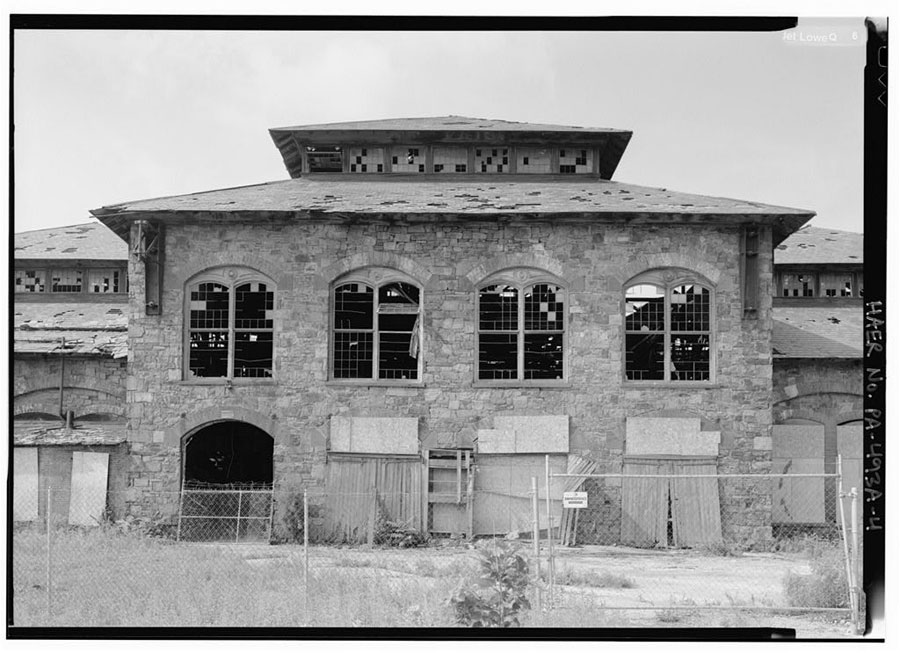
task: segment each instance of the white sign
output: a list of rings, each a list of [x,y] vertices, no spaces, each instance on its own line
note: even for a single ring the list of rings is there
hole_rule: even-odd
[[[563,492],[563,508],[570,509],[587,508],[588,504],[588,496],[587,492]]]

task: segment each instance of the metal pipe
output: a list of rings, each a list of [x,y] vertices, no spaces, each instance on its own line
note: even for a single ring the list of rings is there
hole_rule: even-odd
[[[550,457],[548,453],[545,458],[546,494],[547,529],[548,553],[549,600],[552,604],[554,577],[555,573],[554,566],[554,553],[552,533],[552,520],[551,503],[550,480],[551,476],[550,469]]]
[[[837,458],[838,480],[838,501],[841,524],[843,552],[844,552],[845,570],[848,586],[849,600],[849,604],[851,612],[851,619],[856,627],[855,594],[847,541],[847,532],[844,507],[843,502],[844,497],[840,470],[842,470],[841,458],[840,453]]]
[[[64,410],[64,363],[65,359],[64,355],[65,343],[65,337],[63,336],[60,343],[60,369],[59,392],[59,416],[63,419],[67,419]]]
[[[858,497],[857,489],[853,487],[850,492],[851,504],[851,543],[853,582],[852,590],[856,600],[853,619],[853,623],[857,633],[860,633],[859,622],[859,617],[861,590],[862,585],[860,580],[861,570],[859,544],[859,530]]]
[[[540,559],[539,520],[539,506],[538,483],[537,477],[531,477],[532,497],[532,532],[533,552],[535,568],[535,605],[538,611],[541,612],[540,581],[541,566]]]

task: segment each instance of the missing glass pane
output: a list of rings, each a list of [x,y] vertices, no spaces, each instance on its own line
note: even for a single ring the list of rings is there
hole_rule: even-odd
[[[358,283],[343,284],[335,289],[335,314],[334,325],[335,329],[369,329],[373,328],[374,303],[373,305],[374,292],[372,288],[364,284]]]
[[[194,332],[190,333],[189,352],[189,369],[192,375],[198,377],[226,377],[228,372],[228,331],[207,331],[205,332]]]
[[[485,287],[480,292],[479,328],[483,330],[518,330],[518,290],[512,286],[501,284]]]
[[[479,379],[490,380],[516,379],[518,366],[517,359],[517,334],[479,334]]]
[[[525,345],[524,360],[524,379],[563,379],[563,365],[562,334],[526,334],[524,338]]]
[[[671,338],[671,379],[685,381],[704,381],[709,380],[709,339],[707,335],[696,335],[674,334]]]
[[[626,380],[664,380],[664,334],[645,334],[626,334]]]
[[[372,378],[373,370],[373,334],[364,332],[335,332],[334,337],[333,364],[335,378]]]
[[[555,285],[539,284],[525,290],[524,306],[525,312],[525,330],[561,330],[563,326],[563,320],[564,306],[561,294],[561,288]]]
[[[237,331],[235,335],[233,376],[237,378],[249,378],[272,377],[273,332],[269,331],[256,332],[252,331]]]
[[[229,329],[229,288],[217,283],[200,283],[190,294],[190,312],[189,316],[191,329]]]

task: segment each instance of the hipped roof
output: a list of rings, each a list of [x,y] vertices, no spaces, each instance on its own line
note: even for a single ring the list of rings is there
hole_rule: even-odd
[[[75,260],[103,260],[126,262],[128,257],[128,246],[102,223],[92,222],[68,226],[24,232],[14,234],[14,259],[19,260],[59,259],[68,261]]]
[[[608,221],[649,222],[760,223],[773,225],[777,244],[815,215],[812,211],[763,204],[756,202],[684,193],[661,188],[645,187],[593,178],[560,180],[558,176],[517,175],[489,177],[470,175],[342,175],[338,178],[328,174],[221,190],[121,203],[93,210],[94,215],[124,239],[133,220],[144,218],[176,220],[201,214],[214,214],[218,219],[252,218],[254,213],[272,217],[279,215],[300,220],[318,217],[341,217],[392,214],[422,218],[451,216],[485,218],[510,215],[540,219],[573,217]]]

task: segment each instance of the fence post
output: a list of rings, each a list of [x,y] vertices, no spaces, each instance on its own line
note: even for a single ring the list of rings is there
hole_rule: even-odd
[[[550,486],[550,466],[549,455],[545,455],[546,494],[547,531],[548,539],[548,576],[549,580],[548,599],[552,604],[555,571],[554,566],[554,553],[552,533],[551,493]]]
[[[308,601],[308,596],[309,560],[309,552],[308,548],[309,540],[309,527],[308,502],[307,489],[304,489],[303,498],[303,538],[304,560],[304,584],[306,588],[307,596]]]
[[[851,543],[853,582],[852,590],[856,599],[855,609],[853,617],[853,622],[856,634],[860,633],[860,625],[859,621],[860,613],[860,600],[862,596],[861,571],[861,565],[859,545],[858,500],[858,494],[857,490],[854,486],[850,491],[851,505],[851,535],[852,539]]]
[[[51,564],[51,514],[52,510],[51,495],[52,491],[49,484],[46,491],[46,504],[45,508],[46,516],[46,582],[47,591],[46,593],[47,607],[47,616],[49,621],[52,614],[52,587]]]
[[[535,568],[535,596],[536,600],[535,604],[538,611],[541,612],[540,579],[541,565],[540,558],[539,519],[539,509],[538,482],[537,477],[531,477],[532,493],[532,531],[533,553]]]
[[[242,490],[238,489],[238,496],[239,500],[238,505],[236,521],[236,530],[235,543],[239,543],[240,527],[241,512],[242,504]]]
[[[856,628],[858,619],[856,605],[856,595],[848,545],[847,527],[843,500],[845,496],[843,492],[842,477],[842,463],[840,453],[837,458],[837,462],[838,502],[840,515],[842,540],[849,597],[849,604],[853,626]]]
[[[176,541],[180,542],[182,526],[182,518],[184,506],[184,485],[183,483],[180,489],[179,500],[179,509],[177,526]]]

